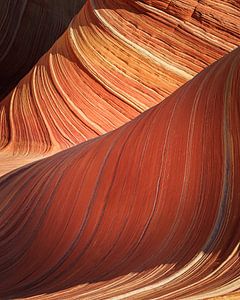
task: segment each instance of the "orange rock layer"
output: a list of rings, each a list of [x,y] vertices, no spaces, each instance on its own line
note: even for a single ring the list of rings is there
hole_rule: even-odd
[[[11,153],[22,154],[56,152],[115,129],[149,108],[157,104],[208,65],[236,47],[240,40],[239,9],[238,2],[224,1],[126,1],[89,0],[81,11],[72,22],[65,33],[3,102],[0,108],[0,147]]]
[[[88,0],[82,10],[72,21],[63,35],[0,104],[0,174],[8,173],[0,178],[0,299],[30,298],[35,299],[173,299],[238,299],[240,287],[239,249],[240,245],[240,182],[240,48],[234,49],[240,40],[239,1],[193,0],[124,1]],[[14,7],[6,0],[7,7],[14,12]]]
[[[240,228],[239,186],[240,142],[240,96],[239,92],[240,78],[240,47],[205,70],[162,102],[125,125],[112,132],[61,152],[43,160],[26,166],[0,178],[1,202],[1,217],[0,294],[3,299],[34,296],[40,299],[204,299],[236,291],[240,286],[239,246]]]

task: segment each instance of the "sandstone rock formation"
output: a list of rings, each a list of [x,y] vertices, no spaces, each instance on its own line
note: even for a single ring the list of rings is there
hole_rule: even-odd
[[[46,299],[206,299],[224,296],[234,299],[240,298],[239,244],[240,238],[239,176],[240,144],[240,48],[235,49],[240,41],[240,6],[237,0],[171,0],[142,1],[88,0],[81,11],[72,21],[66,31],[1,103],[0,114],[0,299],[30,298]],[[6,1],[10,12],[15,10],[10,1]],[[51,1],[55,9],[57,1]]]
[[[152,106],[158,103],[205,67],[236,47],[240,39],[239,8],[237,3],[227,2],[222,3],[209,1],[168,1],[168,7],[164,1],[116,1],[90,0],[84,7],[70,25],[67,31],[3,102],[0,111],[0,146],[10,152],[28,154],[33,152],[40,153],[60,150],[113,130]]]
[[[239,187],[240,139],[240,96],[239,92],[240,78],[240,47],[200,73],[196,77],[159,104],[120,128],[105,135],[91,140],[24,167],[0,178],[1,202],[1,217],[0,296],[14,298],[38,295],[42,299],[136,299],[204,299],[234,291],[240,287],[239,250],[240,226]]]

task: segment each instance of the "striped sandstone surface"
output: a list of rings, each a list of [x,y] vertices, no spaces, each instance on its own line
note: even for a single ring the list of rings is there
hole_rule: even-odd
[[[1,202],[1,250],[0,295],[3,299],[36,296],[41,299],[203,299],[235,292],[240,286],[239,250],[240,224],[239,187],[240,139],[240,47],[206,69],[162,102],[116,130],[26,166],[0,178]]]
[[[87,1],[80,13],[74,18],[64,34],[2,102],[0,112],[1,173],[8,173],[0,178],[0,299],[30,298],[39,299],[178,299],[238,299],[240,286],[239,256],[240,240],[239,172],[240,154],[240,48],[235,49],[239,41],[240,24],[239,1]]]
[[[115,129],[161,101],[204,68],[235,48],[240,41],[239,6],[238,1],[119,1],[89,0],[63,35],[3,101],[0,110],[0,146],[6,153],[23,154],[45,154],[58,151],[72,146]]]

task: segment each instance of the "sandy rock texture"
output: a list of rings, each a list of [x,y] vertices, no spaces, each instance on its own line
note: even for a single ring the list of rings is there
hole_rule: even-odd
[[[240,205],[240,47],[240,6],[238,0],[180,0],[132,1],[88,0],[78,14],[70,21],[79,4],[73,1],[4,1],[5,13],[0,12],[0,31],[5,33],[0,40],[0,59],[3,58],[0,84],[5,90],[0,107],[0,299],[85,299],[150,299],[177,300],[188,299],[240,299],[240,293]],[[26,51],[13,55],[15,45],[26,39],[29,17],[40,19],[37,31],[30,31],[32,46],[26,43]],[[68,22],[68,28],[47,52],[47,49]],[[45,26],[52,19],[48,37]],[[15,27],[11,15],[16,17]],[[12,56],[12,65],[7,63]]]

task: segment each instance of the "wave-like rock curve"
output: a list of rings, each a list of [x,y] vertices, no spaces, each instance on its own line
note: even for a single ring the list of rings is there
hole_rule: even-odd
[[[37,295],[41,299],[143,299],[204,299],[232,292],[240,288],[239,250],[240,230],[239,184],[240,142],[240,47],[206,69],[162,102],[116,130],[19,169],[0,179],[1,200],[0,249],[0,297],[24,297]]]
[[[65,33],[3,102],[0,109],[0,147],[10,153],[23,154],[56,152],[110,131],[120,126],[161,101],[204,68],[235,48],[239,41],[239,5],[237,1],[210,1],[206,0],[196,1],[126,1],[88,0],[85,6],[72,22]]]

